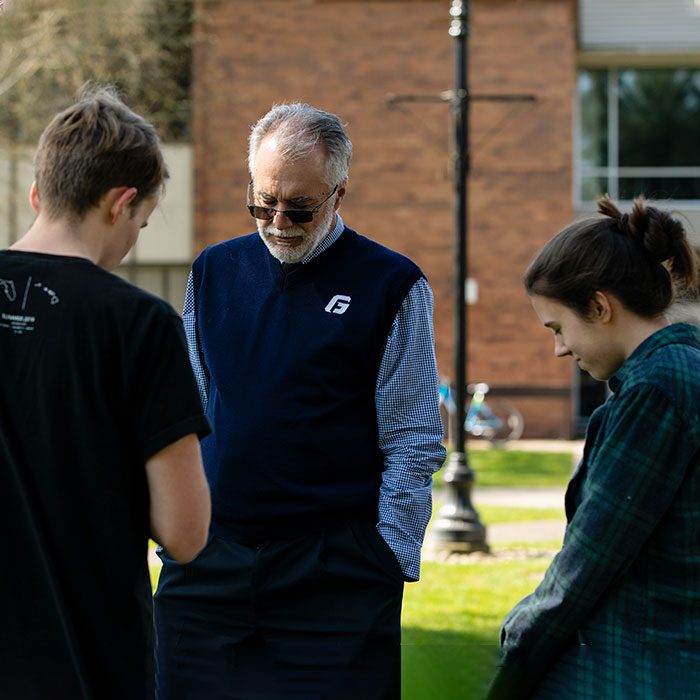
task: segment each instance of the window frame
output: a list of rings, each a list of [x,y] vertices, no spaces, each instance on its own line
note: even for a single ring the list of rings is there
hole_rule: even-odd
[[[688,60],[687,56],[683,54],[675,56],[667,56],[662,60],[652,61],[626,60],[622,57],[598,56],[596,61],[579,61],[576,74],[574,122],[574,169],[572,181],[574,206],[577,211],[588,212],[597,210],[595,200],[583,199],[583,183],[586,178],[601,178],[607,182],[606,190],[613,200],[620,202],[623,206],[631,204],[631,200],[619,200],[620,179],[625,177],[700,178],[700,166],[648,167],[624,167],[619,165],[619,100],[618,89],[620,72],[627,70],[664,69],[685,68],[693,70],[700,70],[700,64],[695,60]],[[582,162],[582,98],[579,88],[579,75],[584,70],[588,71],[607,70],[607,166],[584,166]],[[684,209],[700,211],[700,199],[673,199],[674,203]]]

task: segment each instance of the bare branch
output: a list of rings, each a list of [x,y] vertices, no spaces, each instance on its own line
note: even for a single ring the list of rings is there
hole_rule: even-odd
[[[33,142],[51,115],[71,101],[72,97],[84,82],[113,83],[122,91],[130,105],[150,118],[166,138],[187,138],[189,131],[192,0],[102,0],[98,3],[91,0],[23,0],[16,3],[6,2],[0,26],[0,132],[15,140]]]

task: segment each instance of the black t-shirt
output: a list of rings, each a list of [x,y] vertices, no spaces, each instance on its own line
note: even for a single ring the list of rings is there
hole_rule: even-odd
[[[151,590],[147,564],[149,501],[144,462],[161,449],[189,433],[206,434],[209,430],[190,367],[181,320],[170,306],[84,259],[0,250],[0,531],[3,542],[0,578],[0,697],[10,700],[138,700],[154,697]]]

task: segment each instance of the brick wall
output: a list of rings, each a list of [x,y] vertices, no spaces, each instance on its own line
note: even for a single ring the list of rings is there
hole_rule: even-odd
[[[204,0],[198,5],[195,58],[196,249],[255,229],[244,207],[248,127],[275,102],[303,101],[342,116],[355,147],[348,192],[342,208],[343,220],[354,229],[411,257],[425,270],[435,293],[436,345],[440,374],[452,375],[453,312],[452,308],[453,238],[452,122],[447,102],[387,102],[388,95],[437,95],[454,87],[454,40],[448,34],[450,0]],[[470,381],[481,380],[500,386],[569,387],[572,369],[569,361],[553,359],[551,333],[541,328],[521,288],[521,275],[536,249],[571,219],[572,109],[575,84],[575,4],[573,0],[477,0],[472,3],[472,31],[469,41],[469,74],[471,94],[531,94],[536,103],[472,101],[470,122],[471,168],[469,191],[469,276],[478,281],[479,301],[468,308],[468,374]],[[514,398],[526,415],[526,436],[567,436],[570,402]]]

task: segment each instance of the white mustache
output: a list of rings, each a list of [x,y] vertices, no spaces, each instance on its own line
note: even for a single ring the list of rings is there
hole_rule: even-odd
[[[292,229],[288,229],[284,231],[277,229],[272,226],[268,226],[263,229],[265,234],[269,235],[273,235],[279,238],[294,238],[304,234],[303,230]]]

